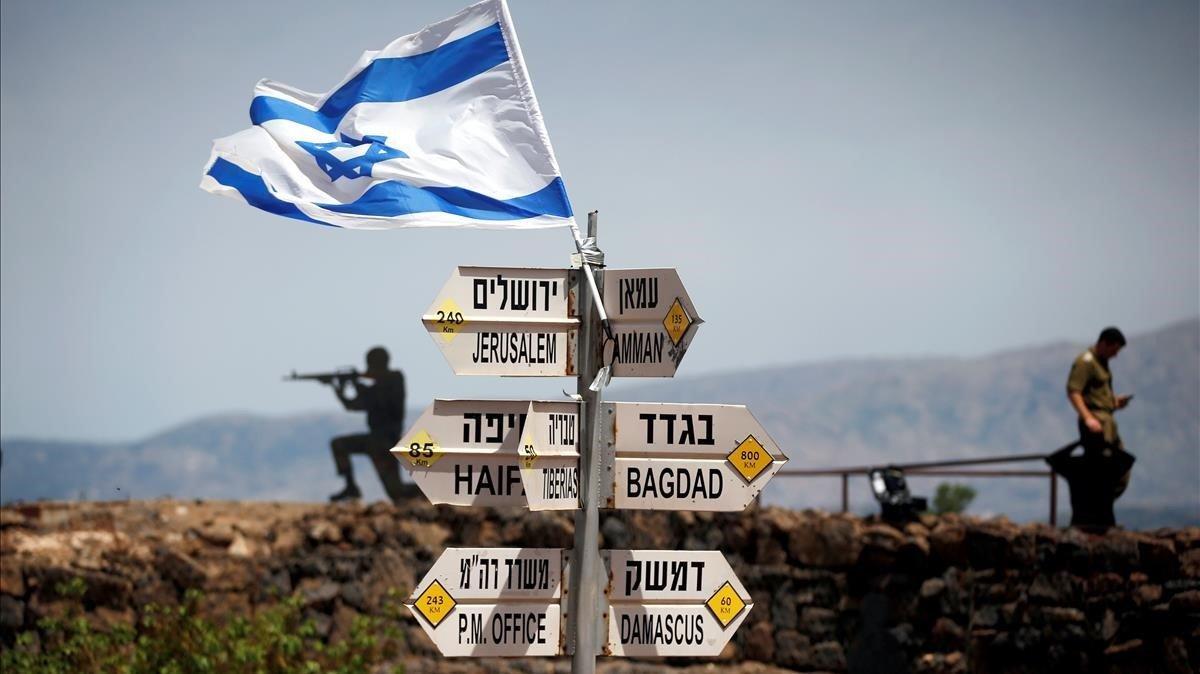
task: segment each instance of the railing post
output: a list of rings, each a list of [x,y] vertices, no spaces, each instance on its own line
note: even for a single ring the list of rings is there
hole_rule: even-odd
[[[1052,527],[1057,527],[1057,476],[1055,471],[1051,470],[1049,474],[1050,478],[1049,501],[1050,499],[1049,512],[1049,522]]]
[[[841,510],[843,513],[847,513],[849,509],[848,491],[849,481],[849,473],[843,472],[841,476],[842,488],[842,505]]]

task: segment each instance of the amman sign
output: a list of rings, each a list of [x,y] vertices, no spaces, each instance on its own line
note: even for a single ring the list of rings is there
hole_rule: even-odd
[[[447,548],[419,584],[406,605],[444,656],[525,656],[556,655],[568,652],[568,640],[562,625],[562,579],[568,575],[569,550],[539,548]],[[720,653],[753,607],[750,596],[720,552],[716,551],[604,550],[599,552],[608,576],[606,601],[607,639],[599,654],[621,656],[714,656]]]
[[[413,480],[432,503],[462,506],[515,506],[546,510],[578,509],[578,403],[572,401],[487,400],[457,400],[437,399],[426,409],[391,452],[409,470]]]
[[[578,270],[564,269],[458,266],[422,317],[423,324],[457,375],[573,376],[577,373],[578,306]],[[604,272],[605,308],[610,320],[611,339],[605,339],[604,362],[612,364],[614,377],[672,377],[702,322],[675,269],[615,269]]]
[[[702,322],[674,268],[656,269],[611,269],[604,272],[604,303],[613,334],[604,351],[604,363],[612,363],[614,377],[672,377]]]
[[[750,503],[788,459],[744,405],[611,402],[603,404],[604,466],[612,477],[602,483],[607,508],[704,511],[741,511]]]

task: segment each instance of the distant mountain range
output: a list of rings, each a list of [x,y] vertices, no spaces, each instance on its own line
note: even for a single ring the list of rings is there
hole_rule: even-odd
[[[607,399],[743,403],[749,407],[791,459],[789,467],[825,467],[1047,452],[1075,438],[1075,421],[1063,394],[1067,368],[1085,345],[1060,343],[971,358],[874,359],[780,366],[616,387]],[[136,499],[169,495],[180,498],[321,500],[341,487],[328,453],[328,438],[362,429],[361,417],[343,413],[317,413],[280,417],[225,415],[202,418],[138,442],[105,444],[8,438],[1,440],[0,497],[3,501],[46,499]],[[1131,338],[1129,347],[1112,363],[1117,390],[1137,394],[1133,405],[1118,417],[1127,446],[1139,458],[1130,487],[1119,505],[1118,516],[1128,524],[1143,527],[1200,522],[1200,318]],[[1046,517],[1048,480],[1035,478],[989,479],[952,479],[973,485],[980,493],[970,511],[1004,513],[1020,520]],[[797,507],[835,507],[840,503],[836,478],[777,478],[766,490],[767,501]],[[874,509],[865,478],[852,482],[852,509],[863,512]],[[367,460],[356,463],[367,498],[383,497]],[[940,479],[910,478],[914,493],[930,494]],[[1060,500],[1060,517],[1070,514],[1064,487]],[[1004,467],[1042,469],[1040,461]]]

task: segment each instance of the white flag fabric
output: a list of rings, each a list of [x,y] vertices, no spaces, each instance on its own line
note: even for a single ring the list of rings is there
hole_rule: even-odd
[[[365,53],[341,83],[325,94],[311,94],[268,79],[258,82],[250,110],[253,127],[216,141],[201,182],[202,189],[236,198],[273,213],[320,224],[359,229],[438,227],[536,228],[574,225],[572,212],[504,0],[485,0],[417,33],[397,39],[379,51]]]

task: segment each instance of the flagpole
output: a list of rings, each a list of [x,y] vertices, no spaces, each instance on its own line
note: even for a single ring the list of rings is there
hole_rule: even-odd
[[[572,554],[568,591],[568,633],[573,638],[572,674],[594,674],[601,633],[606,624],[603,620],[599,579],[604,572],[599,555],[600,441],[602,387],[590,385],[600,369],[602,341],[598,321],[607,322],[603,309],[603,300],[575,225],[582,270],[592,289],[591,296],[583,293],[580,298],[580,328],[577,348],[578,360],[577,394],[582,399],[580,421],[580,510],[575,514],[574,548]],[[588,214],[588,246],[596,251],[595,240],[598,222],[598,211]]]

